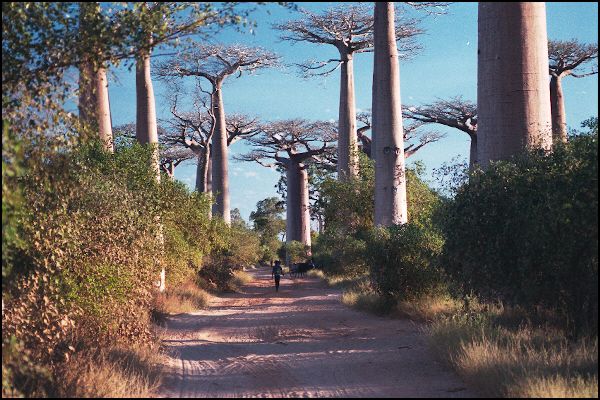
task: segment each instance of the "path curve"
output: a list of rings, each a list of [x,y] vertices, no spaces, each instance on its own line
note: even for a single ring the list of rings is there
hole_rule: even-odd
[[[340,302],[341,290],[328,288],[317,278],[282,279],[280,291],[276,294],[268,269],[258,269],[250,272],[254,279],[238,293],[213,298],[208,309],[192,313],[169,317],[163,343],[169,356],[165,361],[166,378],[159,394],[162,397],[476,397],[454,373],[436,361],[428,349],[421,325],[405,320],[383,318],[350,309]]]

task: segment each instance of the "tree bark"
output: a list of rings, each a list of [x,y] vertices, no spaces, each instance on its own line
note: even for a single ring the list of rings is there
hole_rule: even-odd
[[[522,152],[527,148],[539,148],[550,150],[552,145],[552,136],[548,74],[549,66],[545,3],[523,2],[515,2],[487,3],[479,3],[478,33],[479,37],[478,64],[478,161],[482,167],[486,167],[491,161],[502,160]]]
[[[299,164],[289,161],[286,166],[287,187],[286,200],[286,243],[289,243],[294,240],[299,240],[298,229],[300,218],[299,212],[298,211],[300,206],[299,175]]]
[[[212,173],[213,158],[212,153],[210,153],[209,154],[207,158],[206,183],[206,193],[213,195],[212,194],[212,181],[213,183]],[[210,145],[209,147],[209,152],[210,152]]]
[[[79,67],[79,77],[78,84],[79,88],[78,103],[79,120],[84,127],[90,127],[94,122],[94,108],[95,98],[93,64],[88,61],[83,61]]]
[[[375,180],[375,224],[379,226],[387,226],[406,223],[408,219],[407,210],[406,183],[403,132],[400,95],[400,80],[397,50],[395,36],[394,13],[394,2],[376,2],[375,7],[374,38],[374,56],[373,97],[372,107],[373,111],[372,131],[375,139],[374,154],[376,159]]]
[[[154,93],[150,70],[150,54],[146,51],[142,51],[136,63],[136,137],[139,143],[144,144],[149,144],[154,147],[152,159],[152,167],[156,172],[156,179],[160,182],[159,156],[157,126]]]
[[[304,164],[298,164],[299,174],[298,172],[299,177],[298,181],[299,185],[298,192],[299,190],[299,198],[300,202],[299,207],[299,222],[298,226],[299,230],[298,234],[299,236],[299,241],[309,248],[308,253],[311,254],[310,247],[311,247],[310,210],[309,195],[308,174]]]
[[[221,216],[226,224],[230,225],[231,221],[230,212],[230,204],[228,178],[228,156],[227,135],[225,113],[223,105],[222,90],[222,82],[217,82],[212,99],[212,105],[214,114],[216,119],[215,126],[214,135],[212,139],[213,164],[212,168],[213,184],[216,202],[213,206],[213,214]]]
[[[550,82],[551,113],[552,122],[553,142],[554,144],[561,142],[566,143],[568,139],[567,138],[566,113],[565,114],[564,98],[562,84],[562,76],[552,76]]]
[[[470,136],[469,134],[470,140],[470,151],[469,166],[469,170],[472,172],[475,168],[477,164],[477,135],[475,134],[471,134]]]
[[[358,172],[358,151],[356,127],[355,92],[354,86],[353,63],[353,55],[340,53],[340,55],[343,61],[341,65],[340,99],[339,108],[338,147],[338,162],[337,167],[338,179],[343,180],[351,179],[357,176]]]
[[[114,153],[112,128],[111,119],[107,75],[106,68],[100,66],[95,75],[97,110],[97,117],[100,140],[101,140],[104,148],[108,151]]]

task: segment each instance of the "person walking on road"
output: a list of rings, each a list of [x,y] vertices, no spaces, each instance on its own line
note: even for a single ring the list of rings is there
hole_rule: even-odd
[[[281,262],[278,260],[276,260],[272,270],[272,277],[274,277],[275,281],[276,292],[277,290],[278,292],[280,281],[281,275],[283,275],[283,270],[281,266]]]

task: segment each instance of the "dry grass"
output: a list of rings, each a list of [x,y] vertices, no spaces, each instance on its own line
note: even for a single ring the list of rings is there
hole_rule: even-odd
[[[63,393],[65,397],[98,398],[96,397],[146,398],[152,396],[159,387],[161,372],[159,360],[159,356],[156,351],[149,348],[130,349],[121,347],[117,347],[96,356],[77,355],[63,367],[62,379],[64,386]]]
[[[239,290],[245,285],[252,281],[252,277],[246,272],[242,270],[239,270],[234,272],[234,276],[232,280],[231,285],[234,291],[238,291]]]
[[[560,331],[548,327],[535,329],[523,326],[509,329],[492,323],[493,312],[489,314],[457,315],[453,317],[439,320],[431,326],[431,343],[439,354],[470,383],[486,396],[515,397],[598,397],[597,379],[598,375],[598,348],[597,339],[569,342]]]
[[[442,317],[451,315],[462,309],[462,303],[447,295],[433,295],[421,298],[411,302],[403,301],[397,303],[391,312],[393,316],[408,318],[412,320],[423,322],[432,322]]]
[[[307,271],[307,276],[311,277],[315,277],[321,279],[326,279],[326,276],[324,272],[320,270],[314,269]]]
[[[169,288],[164,292],[157,295],[154,305],[155,311],[160,314],[175,314],[191,312],[204,308],[207,306],[210,296],[206,291],[200,288],[193,282],[188,281],[174,288]]]

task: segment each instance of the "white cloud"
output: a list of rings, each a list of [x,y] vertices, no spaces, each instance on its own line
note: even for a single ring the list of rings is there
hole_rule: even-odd
[[[258,173],[254,171],[248,171],[244,173],[244,176],[247,177],[257,177],[258,175]]]

